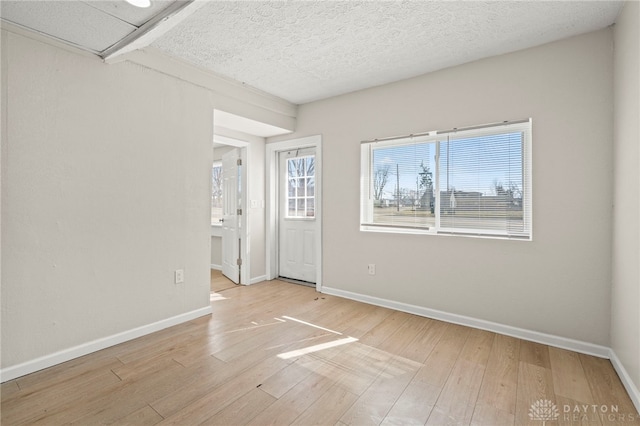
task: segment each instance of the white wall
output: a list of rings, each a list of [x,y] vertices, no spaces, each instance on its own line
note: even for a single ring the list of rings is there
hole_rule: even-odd
[[[323,137],[324,178],[323,285],[327,287],[425,307],[602,345],[609,345],[610,316],[612,167],[613,49],[610,28],[544,46],[483,60],[412,79],[300,106],[296,134],[272,139],[268,142],[317,134]],[[534,242],[528,242],[437,236],[367,233],[359,231],[359,176],[360,144],[362,140],[533,117],[533,218]],[[367,275],[367,263],[376,263],[376,276]]]
[[[636,388],[640,390],[640,178],[640,83],[640,33],[640,3],[627,1],[616,23],[614,30],[615,55],[614,154],[614,208],[613,253],[612,321],[611,346],[625,368]]]

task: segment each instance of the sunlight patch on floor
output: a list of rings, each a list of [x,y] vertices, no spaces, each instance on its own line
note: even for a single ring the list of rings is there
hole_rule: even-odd
[[[287,316],[282,316],[282,318],[284,318],[288,320],[296,322],[313,327],[319,329],[333,333],[333,334],[342,335],[342,333],[329,329],[310,323]]]
[[[228,299],[219,294],[220,293],[211,292],[210,295],[210,300],[211,302],[224,300]]]
[[[297,357],[305,355],[311,353],[339,346],[358,341],[358,339],[353,337],[346,337],[348,338],[339,339],[334,341],[316,345],[307,347],[292,351],[279,354],[277,356],[282,359],[288,359]]]

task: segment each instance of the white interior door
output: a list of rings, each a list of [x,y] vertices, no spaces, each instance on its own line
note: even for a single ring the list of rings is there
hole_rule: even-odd
[[[316,252],[317,248],[316,205],[316,167],[315,147],[279,152],[279,217],[278,221],[279,245],[279,276],[311,283],[316,283]]]
[[[241,211],[241,167],[239,163],[240,155],[240,150],[235,148],[222,156],[223,194],[222,250],[222,273],[236,284],[240,281],[240,267],[239,263],[240,255],[240,222],[238,213]]]

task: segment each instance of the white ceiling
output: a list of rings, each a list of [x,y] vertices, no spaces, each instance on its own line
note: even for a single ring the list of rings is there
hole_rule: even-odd
[[[614,22],[622,4],[618,1],[366,1],[182,1],[152,0],[152,8],[138,9],[122,1],[29,1],[1,1],[0,10],[2,19],[64,41],[103,56],[116,45],[127,44],[135,32],[155,21],[166,25],[163,30],[143,42],[171,56],[197,65],[297,104],[304,103],[395,81],[479,59],[522,49],[606,27]],[[174,12],[184,7],[192,10],[177,19]]]

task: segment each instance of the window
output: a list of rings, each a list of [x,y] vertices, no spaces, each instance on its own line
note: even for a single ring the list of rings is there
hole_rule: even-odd
[[[362,142],[361,148],[361,230],[369,231],[454,234],[522,239],[531,239],[532,232],[531,177],[531,120],[435,132],[405,137]]]
[[[219,225],[223,216],[222,191],[223,181],[222,170],[222,166],[220,162],[217,162],[213,164],[211,176],[212,180],[211,203],[211,225]]]
[[[287,218],[315,218],[315,157],[311,155],[287,159],[287,173],[288,177],[287,190]]]

